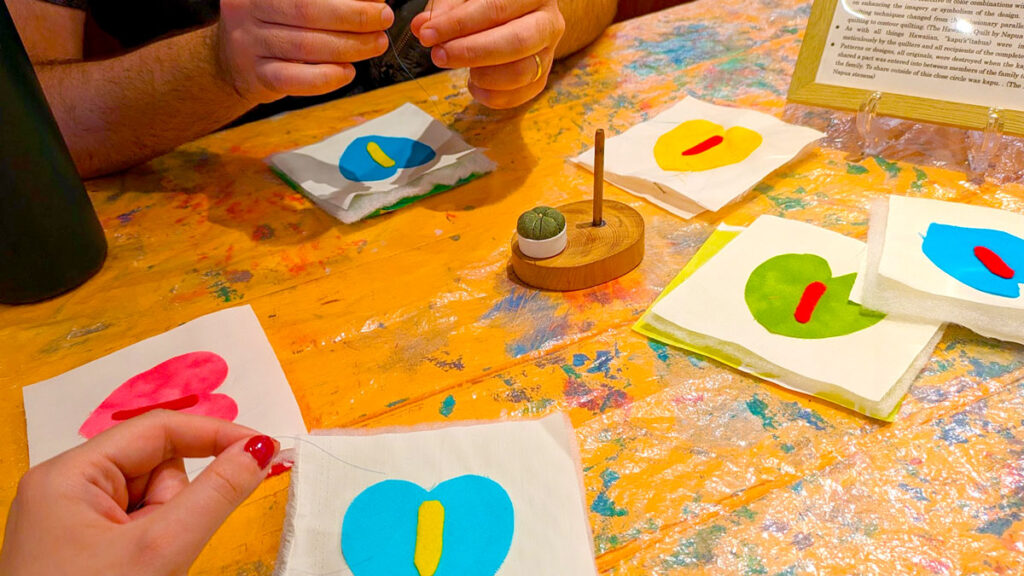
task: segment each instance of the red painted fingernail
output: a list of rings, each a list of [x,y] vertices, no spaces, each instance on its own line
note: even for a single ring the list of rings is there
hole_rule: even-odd
[[[267,475],[267,479],[268,478],[274,477],[289,471],[293,468],[291,463],[283,462],[279,462],[274,464]]]
[[[265,435],[259,435],[253,437],[248,440],[244,448],[256,461],[260,469],[264,469],[268,466],[276,451],[276,446],[273,439]]]

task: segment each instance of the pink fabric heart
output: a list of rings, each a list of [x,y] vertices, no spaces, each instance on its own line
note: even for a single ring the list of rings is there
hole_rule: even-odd
[[[238,406],[228,395],[212,393],[225,381],[229,369],[226,360],[213,352],[199,351],[176,356],[134,376],[122,384],[99,405],[79,429],[79,434],[88,439],[120,422],[156,409],[170,409],[192,414],[206,415],[232,421],[238,416]]]

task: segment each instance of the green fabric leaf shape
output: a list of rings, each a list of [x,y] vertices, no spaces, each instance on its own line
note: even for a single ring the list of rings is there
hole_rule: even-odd
[[[828,261],[819,256],[811,254],[784,254],[772,258],[759,265],[751,274],[745,286],[745,297],[746,303],[755,320],[771,333],[789,337],[805,339],[820,339],[847,335],[870,327],[883,319],[885,314],[867,310],[848,299],[856,277],[856,272],[834,278]],[[826,289],[815,306],[808,322],[802,323],[796,319],[796,311],[809,285],[816,282],[824,284]]]

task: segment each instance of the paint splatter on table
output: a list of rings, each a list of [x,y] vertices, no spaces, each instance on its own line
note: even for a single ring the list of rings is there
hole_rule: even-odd
[[[517,111],[490,111],[470,101],[464,70],[422,80],[433,102],[412,82],[233,129],[205,138],[124,174],[87,183],[111,245],[109,261],[99,275],[77,291],[43,304],[0,310],[0,431],[10,440],[0,447],[0,506],[5,512],[27,463],[20,388],[220,308],[249,302],[260,317],[311,427],[377,426],[569,412],[578,430],[599,567],[604,574],[1015,573],[1024,561],[1024,349],[951,328],[911,391],[896,423],[885,426],[822,402],[766,384],[703,358],[649,342],[628,328],[721,221],[742,225],[765,213],[808,221],[864,240],[871,198],[894,192],[968,202],[1024,212],[1024,186],[967,183],[960,172],[894,160],[898,153],[851,163],[843,152],[821,148],[763,180],[741,203],[685,222],[611,187],[605,193],[642,211],[648,226],[647,257],[639,269],[608,285],[569,294],[538,292],[517,285],[507,270],[507,248],[519,212],[537,204],[554,205],[586,197],[590,175],[565,161],[585,149],[598,126],[620,132],[690,93],[708,101],[754,108],[780,116],[810,5],[794,0],[696,2],[613,27],[592,47],[557,66],[548,92]],[[409,100],[432,112],[499,163],[497,173],[388,216],[352,226],[339,225],[275,177],[262,160],[273,153],[302,146],[397,107]],[[270,574],[276,553],[287,496],[287,476],[272,478],[232,517],[198,561],[193,574]],[[801,110],[799,116],[828,124],[829,113]]]

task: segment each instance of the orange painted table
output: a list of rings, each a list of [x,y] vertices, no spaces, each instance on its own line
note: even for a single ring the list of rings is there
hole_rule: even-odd
[[[422,80],[433,101],[413,82],[214,134],[124,174],[87,183],[110,242],[110,259],[98,276],[74,292],[42,304],[0,310],[0,434],[17,440],[0,446],[0,507],[5,513],[28,461],[20,389],[214,310],[251,303],[276,351],[310,428],[414,424],[569,412],[578,432],[599,567],[604,574],[1020,574],[1024,565],[1024,350],[950,327],[891,426],[754,379],[699,356],[661,346],[632,332],[629,327],[721,221],[746,224],[762,213],[809,221],[863,239],[870,199],[891,192],[979,203],[1024,212],[1024,186],[966,183],[962,173],[911,163],[921,152],[892,146],[882,156],[851,163],[841,151],[821,147],[762,181],[740,204],[685,222],[610,186],[605,195],[638,208],[647,220],[647,257],[637,271],[595,289],[565,294],[537,292],[517,284],[508,269],[508,242],[519,212],[538,204],[555,205],[587,197],[590,175],[565,160],[586,148],[597,126],[619,132],[688,94],[783,115],[785,93],[810,7],[801,0],[704,0],[614,26],[592,47],[557,66],[547,93],[517,111],[490,111],[470,101],[463,70]],[[311,143],[405,103],[412,100],[488,152],[500,167],[494,174],[390,215],[351,226],[340,225],[281,182],[263,162],[271,153]],[[227,523],[198,561],[194,574],[268,574],[272,569],[285,513],[288,476],[270,479]],[[839,122],[813,111],[796,112],[819,123]]]

